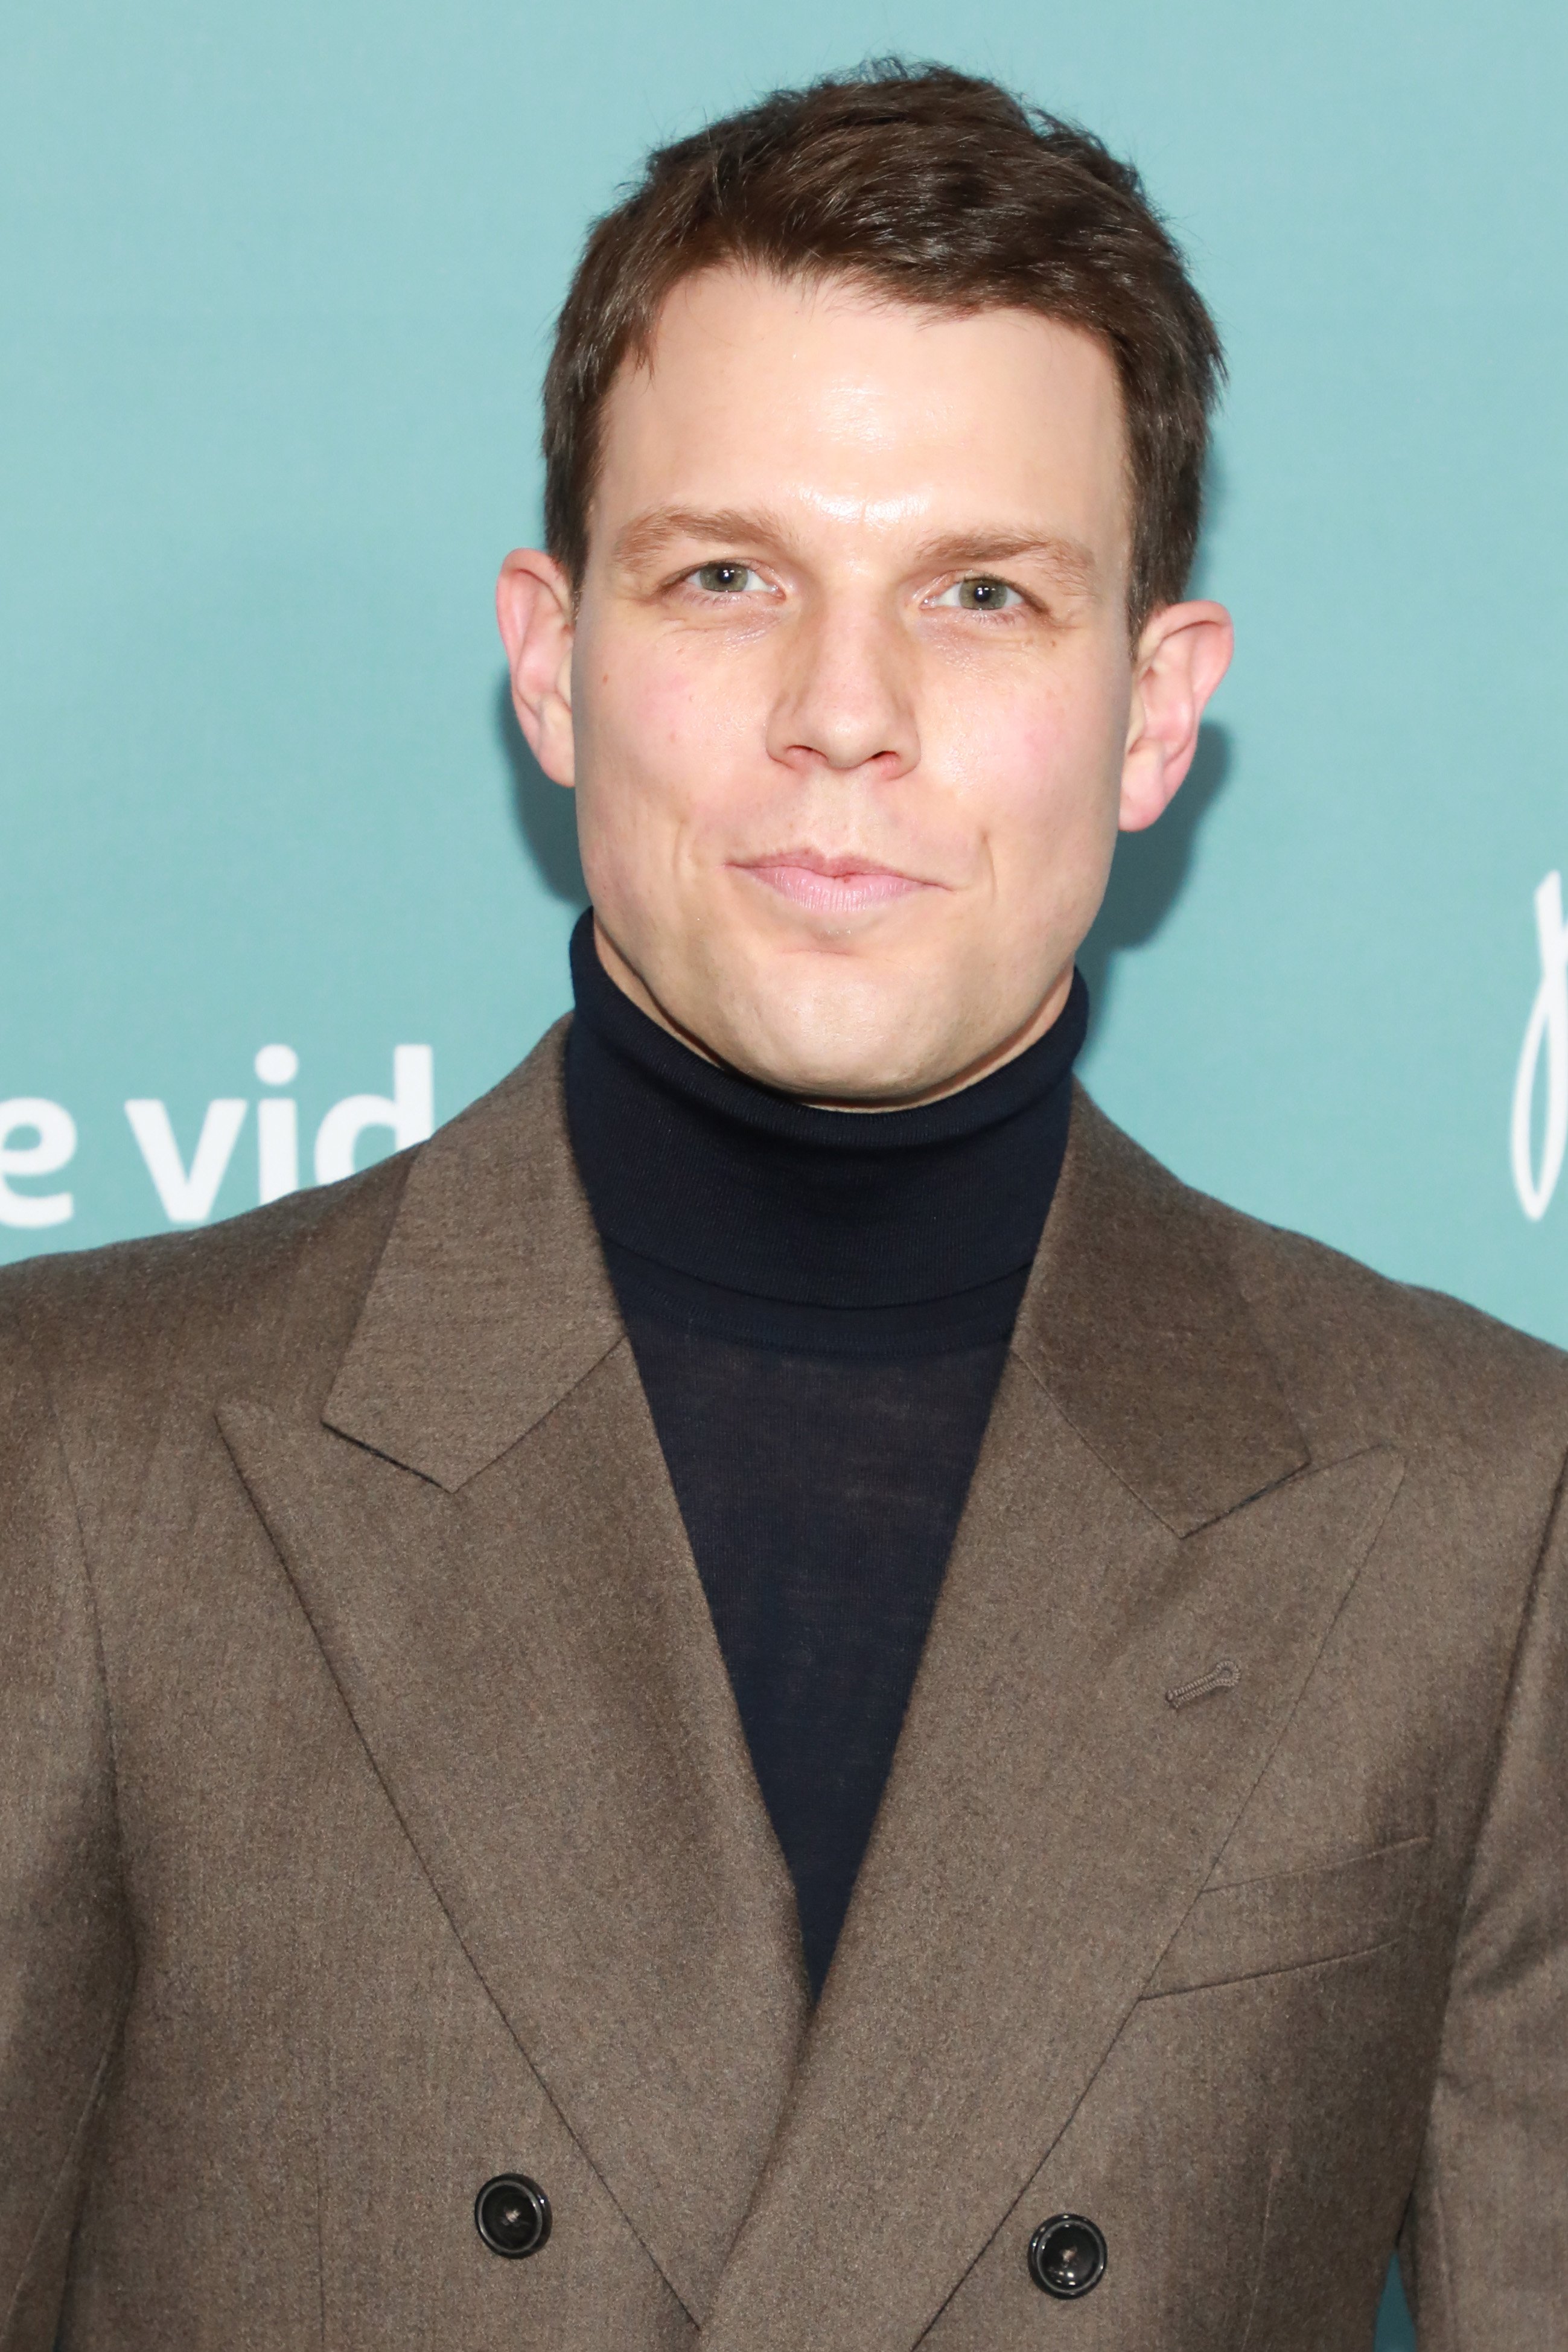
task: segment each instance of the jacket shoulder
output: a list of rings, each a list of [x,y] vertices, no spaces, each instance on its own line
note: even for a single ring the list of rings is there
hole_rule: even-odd
[[[512,1155],[558,1089],[564,1022],[554,1025],[519,1066],[426,1140],[340,1182],[304,1191],[210,1228],[34,1259],[0,1273],[0,1348],[30,1356],[68,1436],[74,1426],[80,1450],[103,1461],[122,1440],[142,1454],[174,1415],[194,1412],[210,1423],[213,1405],[239,1396],[266,1397],[276,1410],[318,1419],[357,1326],[415,1172],[428,1161],[456,1209],[491,1161]]]
[[[28,1260],[0,1272],[0,1344],[28,1356],[65,1421],[85,1417],[105,1435],[128,1415],[155,1424],[179,1397],[256,1389],[323,1394],[352,1330],[401,1198],[416,1147],[338,1183],[305,1192],[200,1231],[153,1236]]]
[[[535,1108],[540,1080],[557,1081],[564,1022],[556,1024],[516,1068],[424,1141],[339,1182],[305,1190],[206,1229],[130,1240],[92,1250],[38,1257],[0,1271],[0,1338],[30,1349],[50,1384],[137,1387],[153,1393],[161,1377],[222,1394],[260,1389],[309,1404],[313,1373],[322,1400],[356,1324],[415,1169],[434,1153],[458,1188],[488,1157],[511,1152]]]
[[[1568,1354],[1450,1295],[1385,1276],[1331,1246],[1199,1195],[1258,1334],[1305,1428],[1324,1439],[1385,1441],[1410,1448],[1431,1443],[1478,1450],[1494,1459],[1529,1433],[1560,1454],[1568,1446]]]
[[[1320,1241],[1266,1223],[1185,1184],[1105,1116],[1080,1087],[1075,1097],[1068,1172],[1102,1199],[1094,1231],[1100,1254],[1121,1260],[1120,1279],[1192,1301],[1226,1291],[1236,1302],[1312,1454],[1321,1459],[1383,1444],[1410,1454],[1427,1447],[1446,1451],[1458,1467],[1468,1459],[1491,1480],[1510,1458],[1524,1475],[1556,1479],[1568,1443],[1568,1355],[1450,1296],[1389,1277]],[[1186,1269],[1173,1283],[1165,1272],[1174,1258]]]

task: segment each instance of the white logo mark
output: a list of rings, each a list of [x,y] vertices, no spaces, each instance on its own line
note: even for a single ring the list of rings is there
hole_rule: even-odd
[[[1524,1035],[1514,1087],[1510,1131],[1510,1158],[1515,1188],[1527,1217],[1538,1222],[1551,1202],[1560,1176],[1568,1142],[1568,928],[1564,922],[1561,875],[1553,870],[1534,892],[1534,908],[1542,975]],[[1544,1118],[1539,1171],[1532,1166],[1531,1137],[1538,1076],[1544,1050],[1546,1071]]]

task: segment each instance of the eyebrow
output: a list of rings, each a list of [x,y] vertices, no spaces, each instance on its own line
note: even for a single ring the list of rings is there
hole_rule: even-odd
[[[914,551],[913,567],[940,571],[979,570],[1027,556],[1040,560],[1068,592],[1092,594],[1100,583],[1100,569],[1090,550],[1071,537],[1057,533],[979,527],[939,535],[921,543]],[[671,507],[652,509],[626,524],[614,543],[614,560],[632,568],[654,560],[681,540],[778,554],[787,552],[789,534],[781,518],[767,509],[747,511],[731,509],[702,510]]]
[[[673,507],[656,509],[634,519],[621,530],[614,544],[614,560],[622,564],[636,565],[654,559],[677,541],[687,540],[737,546],[745,545],[782,553],[787,538],[782,520],[765,510],[745,512],[736,509],[698,510]]]
[[[1090,549],[1068,535],[1046,532],[977,530],[944,534],[923,542],[917,551],[917,563],[934,571],[984,571],[988,566],[1009,563],[1024,556],[1039,559],[1066,590],[1089,594],[1100,585],[1100,568]]]

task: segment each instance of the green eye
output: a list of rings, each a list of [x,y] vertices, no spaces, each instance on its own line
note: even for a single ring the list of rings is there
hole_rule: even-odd
[[[1017,591],[1003,581],[985,575],[977,575],[953,583],[937,601],[942,604],[973,612],[991,612],[1007,609],[1020,600]]]
[[[749,567],[739,562],[724,561],[709,563],[698,568],[690,577],[704,593],[723,595],[742,593],[756,576]]]

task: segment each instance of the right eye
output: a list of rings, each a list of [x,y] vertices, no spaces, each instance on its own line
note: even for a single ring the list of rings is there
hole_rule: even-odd
[[[766,585],[751,567],[733,560],[720,560],[699,567],[687,576],[702,593],[722,596],[733,596],[753,592]]]

